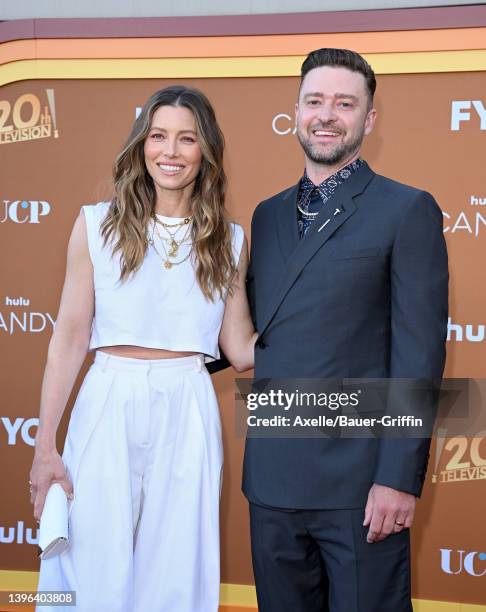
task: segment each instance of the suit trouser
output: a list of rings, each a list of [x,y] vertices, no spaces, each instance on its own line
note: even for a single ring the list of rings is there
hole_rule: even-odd
[[[320,510],[301,510],[289,511],[250,504],[250,514],[253,564],[256,584],[259,612],[411,612],[410,561],[409,530],[404,530],[381,541],[369,545],[366,541],[367,528],[363,527],[364,509]]]
[[[221,424],[214,389],[200,356],[152,361],[114,357],[98,352],[94,363],[85,379],[72,412],[63,457],[74,486],[74,499],[70,508],[70,547],[65,553],[41,563],[39,590],[76,590],[77,608],[52,607],[52,612],[63,609],[86,612],[217,612],[219,595],[219,503],[222,461]],[[38,612],[45,612],[51,608],[41,607]]]

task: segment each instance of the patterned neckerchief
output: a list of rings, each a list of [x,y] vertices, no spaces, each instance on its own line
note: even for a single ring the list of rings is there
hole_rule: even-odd
[[[338,187],[341,184],[363,165],[363,160],[359,158],[326,179],[317,186],[310,180],[305,171],[300,183],[298,198],[298,226],[300,237],[304,237],[320,211],[323,205],[327,203]]]

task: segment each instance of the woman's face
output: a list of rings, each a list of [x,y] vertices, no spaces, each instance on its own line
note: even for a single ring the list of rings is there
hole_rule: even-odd
[[[202,152],[198,141],[194,116],[190,110],[184,107],[162,106],[155,111],[153,116],[150,130],[144,142],[144,154],[146,167],[153,180],[157,193],[162,195],[163,191],[192,190],[202,162]]]

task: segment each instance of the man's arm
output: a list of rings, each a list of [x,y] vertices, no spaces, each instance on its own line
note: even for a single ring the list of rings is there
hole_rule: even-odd
[[[443,217],[440,209],[431,194],[420,192],[404,215],[393,246],[390,271],[391,292],[390,403],[395,389],[401,394],[398,403],[409,415],[417,414],[417,398],[421,401],[420,409],[426,418],[435,415],[437,395],[432,390],[432,381],[441,378],[445,362],[445,347],[448,311],[448,261],[443,229]],[[411,439],[381,438],[373,486],[370,492],[365,517],[365,524],[370,524],[369,541],[380,540],[399,528],[411,526],[416,497],[420,496],[424,481],[430,445],[429,437]],[[420,380],[430,384],[430,389],[418,394],[413,385],[393,384],[396,379]],[[397,409],[395,404],[389,408],[395,413]]]

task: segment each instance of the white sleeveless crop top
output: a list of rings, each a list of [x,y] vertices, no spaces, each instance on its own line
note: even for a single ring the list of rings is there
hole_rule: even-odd
[[[149,245],[145,258],[139,270],[124,282],[120,282],[120,258],[118,253],[112,257],[110,243],[105,246],[99,229],[110,207],[110,202],[103,202],[82,207],[86,220],[89,251],[94,270],[95,310],[89,346],[90,350],[105,346],[129,345],[183,352],[197,352],[214,359],[219,358],[218,339],[226,302],[217,293],[213,302],[206,299],[197,282],[191,257],[169,269],[164,268],[164,252],[161,239],[155,233],[153,237],[159,254]],[[231,223],[233,234],[232,244],[234,260],[238,264],[244,236],[241,226]],[[176,261],[182,260],[191,250],[190,231],[188,241],[180,246]],[[164,223],[173,224],[182,219],[159,216]],[[170,246],[165,244],[168,252]]]

